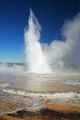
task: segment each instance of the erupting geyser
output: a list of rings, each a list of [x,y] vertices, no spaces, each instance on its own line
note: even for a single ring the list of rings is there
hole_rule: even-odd
[[[75,16],[72,20],[69,20],[63,25],[62,34],[65,39],[63,42],[63,40],[59,40],[55,39],[48,45],[47,43],[41,46],[40,39],[40,34],[41,26],[40,26],[38,21],[34,14],[33,14],[32,10],[30,10],[30,14],[28,24],[28,28],[29,29],[25,30],[25,45],[26,59],[26,63],[28,70],[28,72],[42,73],[59,72],[59,73],[64,71],[65,72],[73,72],[80,71],[80,13]]]
[[[26,61],[27,67],[29,72],[42,73],[47,73],[51,72],[51,69],[47,61],[47,59],[42,50],[42,49],[41,45],[39,41],[40,37],[40,33],[41,27],[39,24],[38,20],[37,19],[33,13],[31,9],[30,10],[30,14],[28,24],[28,28],[29,29],[25,30],[25,47],[26,57]]]

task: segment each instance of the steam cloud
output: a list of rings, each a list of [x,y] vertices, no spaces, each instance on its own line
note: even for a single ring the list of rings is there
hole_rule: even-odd
[[[30,11],[29,21],[28,22],[29,26],[28,30],[25,30],[25,43],[26,61],[28,69],[28,71],[32,72],[43,73],[59,71],[68,70],[79,70],[80,68],[80,14],[79,14],[73,19],[68,21],[63,25],[62,30],[62,35],[63,35],[65,39],[64,41],[60,40],[53,40],[50,45],[46,44],[41,45],[39,41],[40,37],[40,33],[41,27],[38,22],[37,18],[34,15],[32,11]]]

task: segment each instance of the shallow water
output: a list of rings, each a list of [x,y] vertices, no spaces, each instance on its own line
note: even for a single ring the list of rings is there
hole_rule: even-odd
[[[29,92],[35,92],[48,93],[63,92],[72,92],[70,91],[76,92],[80,92],[80,78],[79,74],[78,76],[55,76],[51,74],[36,74],[21,72],[17,72],[19,73],[15,72],[8,73],[2,72],[4,73],[0,73],[0,84],[7,83],[8,85],[9,83],[8,88],[13,89],[11,88],[16,89],[25,90]]]

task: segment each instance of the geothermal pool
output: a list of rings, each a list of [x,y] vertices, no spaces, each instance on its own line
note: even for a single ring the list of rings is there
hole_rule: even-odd
[[[40,74],[30,73],[23,72],[19,73],[1,73],[0,76],[0,84],[4,86],[6,86],[6,90],[7,88],[9,89],[13,89],[26,90],[28,92],[43,93],[48,93],[63,92],[80,92],[80,77],[79,75],[67,76],[69,75],[65,76],[64,74],[64,76],[49,74]]]

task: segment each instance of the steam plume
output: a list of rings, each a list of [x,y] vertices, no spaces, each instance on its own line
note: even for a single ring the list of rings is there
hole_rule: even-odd
[[[79,14],[73,19],[68,21],[63,25],[62,29],[62,33],[65,39],[64,41],[60,40],[53,40],[50,45],[46,44],[45,44],[41,46],[40,42],[39,41],[40,37],[40,33],[41,27],[37,19],[34,15],[32,11],[30,9],[30,14],[28,24],[28,30],[25,31],[25,42],[26,62],[28,69],[28,71],[32,72],[43,73],[53,72],[57,71],[70,70],[79,70],[80,68],[80,14]]]
[[[44,45],[44,51],[47,57],[48,61],[52,67],[52,68],[55,73],[56,69],[57,71],[59,70],[61,71],[66,70],[70,71],[68,70],[78,70],[79,72],[80,66],[80,14],[79,14],[73,19],[68,21],[63,25],[62,29],[62,33],[65,39],[64,41],[58,40],[53,40],[51,44],[49,45],[45,44],[47,45]]]
[[[39,41],[40,37],[40,33],[41,27],[39,24],[37,19],[33,13],[31,9],[30,12],[30,14],[28,24],[28,29],[29,30],[25,31],[25,45],[26,57],[26,61],[29,73],[30,72],[42,73],[51,72],[51,69],[48,63],[47,62],[46,56],[44,54],[42,50],[42,49],[41,45]]]

